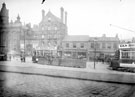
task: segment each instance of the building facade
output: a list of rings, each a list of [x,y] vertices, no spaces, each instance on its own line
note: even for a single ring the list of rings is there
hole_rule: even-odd
[[[79,58],[87,58],[87,54],[89,46],[88,47],[89,43],[89,36],[87,35],[69,35],[65,37],[62,42],[63,55],[64,57]]]
[[[3,2],[2,7],[0,11],[0,54],[5,53],[7,52],[8,48],[8,32],[9,18],[9,12],[7,8],[6,9],[6,4],[4,3]]]
[[[62,41],[67,34],[67,12],[64,12],[64,8],[62,7],[61,6],[60,11],[61,15],[59,19],[57,16],[53,15],[51,11],[49,10],[47,14],[46,15],[44,10],[42,10],[42,17],[41,21],[38,25],[34,25],[33,28],[29,27],[24,27],[27,29],[25,33],[25,37],[26,38],[21,38],[20,44],[23,45],[20,47],[23,47],[24,43],[24,39],[25,39],[25,43],[26,51],[28,51],[27,47],[31,48],[31,50],[48,50],[53,49],[51,50],[56,50],[59,45],[61,45]],[[24,36],[24,33],[22,33],[22,37]],[[64,17],[65,14],[65,19]],[[28,34],[30,35],[27,35]]]
[[[106,37],[105,33],[102,37],[90,37],[89,44],[88,54],[89,58],[90,59],[94,58],[95,55],[96,58],[102,56],[100,55],[108,56],[112,56],[116,53],[115,52],[118,48],[118,46],[120,42],[117,34],[116,37]]]
[[[9,43],[8,41],[9,47],[8,45],[9,52],[18,52],[19,54],[20,50],[20,37],[22,30],[22,24],[20,20],[20,16],[18,15],[16,20],[14,23],[11,19],[11,22],[9,24]]]
[[[93,59],[94,57],[98,57],[102,54],[108,56],[106,55],[110,56],[114,55],[116,50],[118,49],[119,41],[119,39],[117,35],[115,36],[117,37],[107,37],[104,35],[101,37],[90,37],[86,35],[87,36],[81,35],[74,35],[76,36],[72,35],[74,36],[67,36],[63,39],[62,43],[63,53],[64,56],[70,56],[74,58],[82,58],[80,57],[87,58],[89,60]]]

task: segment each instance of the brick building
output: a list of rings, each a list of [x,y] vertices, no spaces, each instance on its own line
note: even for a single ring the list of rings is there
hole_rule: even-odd
[[[47,14],[46,15],[44,10],[42,10],[42,19],[38,26],[34,27],[33,29],[35,37],[40,38],[38,45],[39,50],[41,48],[46,49],[49,47],[47,46],[52,46],[56,47],[61,44],[61,42],[63,39],[67,34],[67,12],[65,12],[65,22],[64,19],[64,10],[62,7],[60,8],[61,18],[56,17],[58,16],[53,15],[51,11],[49,10]]]
[[[117,34],[116,37],[106,37],[105,33],[102,37],[90,37],[89,44],[88,55],[90,60],[91,59],[95,57],[93,56],[98,57],[101,55],[106,55],[111,56],[115,54],[115,52],[118,48],[119,43],[120,41]]]
[[[105,55],[114,55],[115,51],[118,49],[119,39],[117,34],[116,37],[106,37],[105,34],[101,37],[90,37],[86,35],[77,35],[67,36],[63,39],[62,43],[63,53],[64,56],[69,56],[74,58],[78,58],[82,57],[85,58],[92,59],[95,57],[93,56],[98,57],[102,54]]]
[[[53,14],[51,14],[53,13],[49,10],[47,14],[46,15],[44,10],[42,10],[42,17],[41,21],[38,25],[34,25],[33,28],[29,27],[25,27],[27,28],[26,33],[30,35],[25,35],[25,41],[26,49],[28,48],[26,47],[30,47],[32,51],[33,50],[39,50],[43,51],[53,49],[51,50],[56,50],[56,49],[60,44],[61,46],[61,42],[67,34],[67,12],[64,12],[64,8],[62,6],[60,9],[60,14],[61,14],[60,18],[59,18]],[[24,45],[24,38],[21,39],[20,45]],[[22,38],[23,37],[24,36],[23,34]],[[65,15],[65,19],[64,17]],[[27,37],[28,36],[30,37]]]
[[[79,58],[82,57],[87,58],[87,54],[89,46],[89,36],[87,35],[69,35],[65,37],[62,42],[63,54],[65,57]]]

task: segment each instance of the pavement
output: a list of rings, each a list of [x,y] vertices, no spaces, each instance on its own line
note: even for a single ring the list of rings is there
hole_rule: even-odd
[[[22,63],[19,61],[13,60],[15,61],[0,62],[0,65],[5,67],[1,68],[0,69],[0,70],[13,72],[26,73],[31,74],[46,75],[60,77],[71,78],[75,79],[79,79],[90,80],[107,82],[120,83],[135,84],[135,74],[133,73],[122,72],[114,71],[108,69],[108,65],[107,64],[103,64],[99,62],[95,64],[95,70],[93,66],[94,66],[93,62],[88,62],[86,68],[79,68],[65,67],[57,66],[45,65],[41,65],[36,63],[28,62]],[[24,68],[22,69],[16,69],[16,67],[19,68]]]

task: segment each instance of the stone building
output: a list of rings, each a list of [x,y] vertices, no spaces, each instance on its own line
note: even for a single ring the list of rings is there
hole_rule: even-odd
[[[2,7],[0,11],[0,54],[3,53],[7,52],[8,48],[8,32],[9,18],[9,12],[7,8],[6,9],[6,4],[4,3],[3,2]]]
[[[11,22],[9,24],[9,44],[8,42],[9,46],[8,45],[9,52],[14,51],[19,53],[20,51],[20,37],[22,30],[22,24],[20,20],[21,19],[19,15],[18,15],[16,20],[14,23],[11,19]]]
[[[31,27],[30,33],[31,32],[30,36],[27,38],[25,38],[26,44],[26,48],[28,44],[30,46],[31,44],[31,49],[34,50],[56,50],[59,45],[61,45],[61,42],[67,34],[67,12],[64,12],[64,8],[62,6],[60,9],[60,18],[56,16],[49,10],[47,14],[46,15],[44,10],[42,10],[42,17],[41,21],[38,25],[34,25],[32,29]],[[21,43],[19,44],[23,45],[23,41],[25,40],[21,39]],[[65,15],[65,19],[64,17]]]

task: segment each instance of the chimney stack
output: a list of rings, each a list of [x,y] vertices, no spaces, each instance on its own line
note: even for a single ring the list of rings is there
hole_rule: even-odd
[[[65,12],[65,25],[67,25],[67,12]]]
[[[65,8],[61,7],[61,20],[63,24],[63,14],[64,16],[63,12],[64,14],[64,9]]]
[[[45,11],[43,9],[42,11],[42,20],[44,20],[45,15]]]

